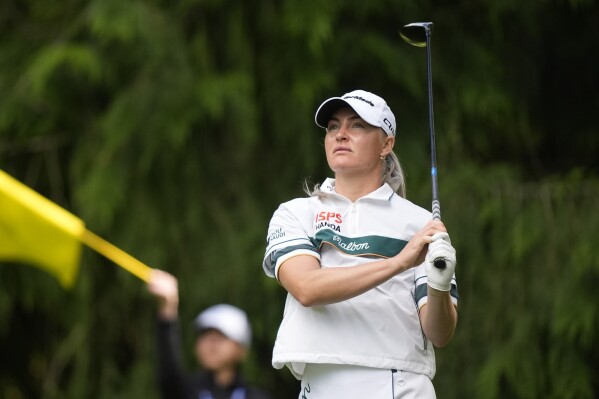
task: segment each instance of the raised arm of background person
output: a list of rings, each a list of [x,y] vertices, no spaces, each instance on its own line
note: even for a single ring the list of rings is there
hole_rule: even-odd
[[[156,325],[157,369],[159,387],[162,399],[187,399],[187,377],[182,365],[180,335],[178,319],[178,286],[176,278],[170,274],[160,270],[154,269],[147,287],[149,292],[158,299],[158,305]]]
[[[431,221],[413,236],[401,252],[394,257],[352,267],[335,267],[321,268],[318,259],[309,255],[300,255],[287,259],[279,268],[277,278],[284,288],[304,306],[312,306],[330,304],[349,299],[361,294],[381,284],[396,275],[402,272],[422,263],[432,236],[437,233],[447,231],[441,221]]]

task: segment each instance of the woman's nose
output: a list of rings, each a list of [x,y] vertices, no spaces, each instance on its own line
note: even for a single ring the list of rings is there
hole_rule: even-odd
[[[347,140],[347,129],[343,126],[341,126],[338,130],[336,136],[336,140],[339,141]]]

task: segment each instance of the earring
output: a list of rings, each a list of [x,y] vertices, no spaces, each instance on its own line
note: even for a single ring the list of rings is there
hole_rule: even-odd
[[[382,154],[380,157],[381,160],[384,160],[385,158],[384,154],[383,156]]]

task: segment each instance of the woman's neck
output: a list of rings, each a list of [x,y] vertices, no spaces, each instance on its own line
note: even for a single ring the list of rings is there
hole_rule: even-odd
[[[354,202],[358,199],[378,189],[383,184],[381,180],[372,179],[372,176],[354,176],[338,175],[335,176],[335,192],[344,196]]]

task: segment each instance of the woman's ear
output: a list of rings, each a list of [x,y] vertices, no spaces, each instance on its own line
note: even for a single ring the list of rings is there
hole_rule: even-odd
[[[385,156],[389,154],[393,149],[395,140],[395,137],[391,136],[387,136],[385,139],[381,153],[381,156]]]

